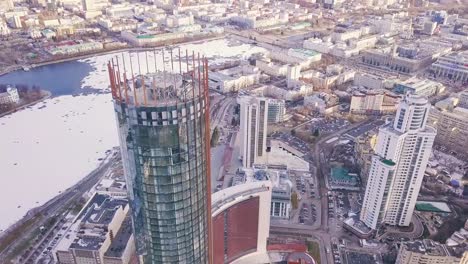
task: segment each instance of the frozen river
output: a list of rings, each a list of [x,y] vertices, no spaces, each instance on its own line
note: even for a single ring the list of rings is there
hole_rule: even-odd
[[[0,84],[20,84],[37,85],[52,92],[53,97],[31,107],[7,116],[0,118],[0,231],[17,221],[30,209],[40,205],[77,182],[96,167],[99,163],[99,159],[105,157],[105,152],[118,144],[118,139],[112,102],[108,87],[107,61],[116,54],[108,54],[82,60],[62,63],[36,68],[28,72],[18,71],[0,77]],[[208,57],[212,64],[235,58],[247,58],[253,53],[265,51],[261,48],[225,40],[215,40],[203,43],[183,45],[182,49],[201,53]]]

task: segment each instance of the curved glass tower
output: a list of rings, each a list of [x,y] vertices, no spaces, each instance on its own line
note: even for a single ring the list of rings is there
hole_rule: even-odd
[[[117,60],[108,63],[111,85],[119,132],[121,149],[133,219],[134,232],[138,255],[141,263],[211,263],[211,228],[209,165],[210,150],[209,141],[209,102],[207,82],[207,60],[196,60],[194,55],[190,60],[186,54],[184,63],[179,51],[178,69],[174,70],[174,62],[171,55],[169,59],[164,58],[164,53],[159,54],[163,64],[158,71],[156,51],[152,57],[155,63],[148,63],[148,54],[143,53],[123,56],[121,62]],[[133,74],[133,68],[141,66],[139,62],[142,54],[146,55],[146,69],[144,73]],[[136,55],[138,59],[138,66],[133,65]]]

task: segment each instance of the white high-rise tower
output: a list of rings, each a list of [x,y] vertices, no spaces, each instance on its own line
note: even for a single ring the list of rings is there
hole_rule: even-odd
[[[240,127],[241,149],[241,153],[244,167],[249,168],[256,163],[261,163],[266,155],[267,122],[268,120],[268,98],[253,97],[248,96],[239,98],[240,108]]]
[[[436,134],[436,129],[425,125],[429,114],[430,105],[425,98],[414,95],[408,95],[400,103],[393,123],[380,128],[377,140],[376,152],[372,160],[362,208],[360,218],[368,227],[375,229],[382,223],[393,225],[406,226],[410,224],[415,205]]]

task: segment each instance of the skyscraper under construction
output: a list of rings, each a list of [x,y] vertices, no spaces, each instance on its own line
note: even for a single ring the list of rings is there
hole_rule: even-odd
[[[174,51],[155,50],[130,54],[126,53],[111,60],[108,64],[108,68],[118,127],[123,161],[132,213],[135,238],[140,263],[211,263],[211,222],[210,163],[208,72],[206,59],[200,59],[199,55],[185,53],[181,54],[180,50]]]

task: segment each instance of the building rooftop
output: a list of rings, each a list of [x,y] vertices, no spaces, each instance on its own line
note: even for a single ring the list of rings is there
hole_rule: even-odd
[[[444,245],[442,245],[434,241],[427,239],[423,239],[425,240],[420,240],[416,241],[408,242],[402,245],[407,250],[413,252],[430,255],[433,256],[447,256],[449,255]]]
[[[148,59],[148,53],[122,54],[121,58],[117,56],[108,62],[108,68],[110,79],[112,95],[115,100],[130,105],[152,107],[165,107],[185,103],[189,101],[193,98],[197,98],[205,95],[205,84],[204,77],[208,70],[204,68],[205,59],[192,56],[188,57],[188,51],[174,50],[164,51],[166,50],[158,51],[154,50]],[[181,66],[183,61],[192,61],[194,65]],[[177,52],[179,56],[175,57]],[[186,56],[183,58],[184,52]]]
[[[105,236],[106,232],[103,231],[105,230],[93,230],[92,234],[90,233],[86,233],[87,236],[84,236],[76,238],[70,246],[70,248],[77,249],[94,250],[98,250],[101,246],[102,244],[105,240]]]
[[[381,159],[381,162],[387,165],[392,166],[396,165],[396,163],[391,160],[385,159]]]
[[[371,233],[372,233],[372,229],[371,229],[365,225],[362,221],[360,221],[358,216],[351,216],[343,221],[344,223],[345,224],[359,233],[363,235],[367,235]]]
[[[438,212],[450,213],[452,211],[451,210],[448,205],[444,202],[421,201],[420,201],[417,201],[416,204],[416,210],[419,211]]]
[[[110,246],[103,256],[107,257],[121,257],[125,249],[132,234],[132,222],[131,217],[127,215],[122,224],[118,232],[115,236]]]
[[[85,208],[81,219],[82,223],[87,224],[101,225],[104,226],[109,224],[112,220],[117,209],[124,207],[129,203],[126,199],[115,199],[108,196],[100,194],[96,194],[88,204],[89,205]]]
[[[283,192],[289,194],[293,185],[289,179],[289,175],[287,169],[273,169],[263,165],[254,165],[252,169],[244,168],[245,176],[245,182],[252,182],[269,180],[272,184],[273,192],[279,193]]]
[[[72,222],[70,229],[62,237],[61,241],[58,243],[57,250],[66,251],[70,248],[90,250],[99,250],[106,238],[109,231],[109,224],[114,221],[117,210],[122,210],[118,213],[124,213],[124,208],[127,208],[129,202],[125,199],[117,199],[105,194],[100,194],[96,193],[88,202]]]
[[[312,57],[318,55],[320,55],[320,53],[310,49],[296,48],[292,50],[295,52],[300,53],[308,57]]]
[[[349,170],[341,166],[335,166],[331,168],[331,179],[333,182],[350,184],[351,185],[356,185],[357,183],[357,178],[353,175],[349,173]]]

